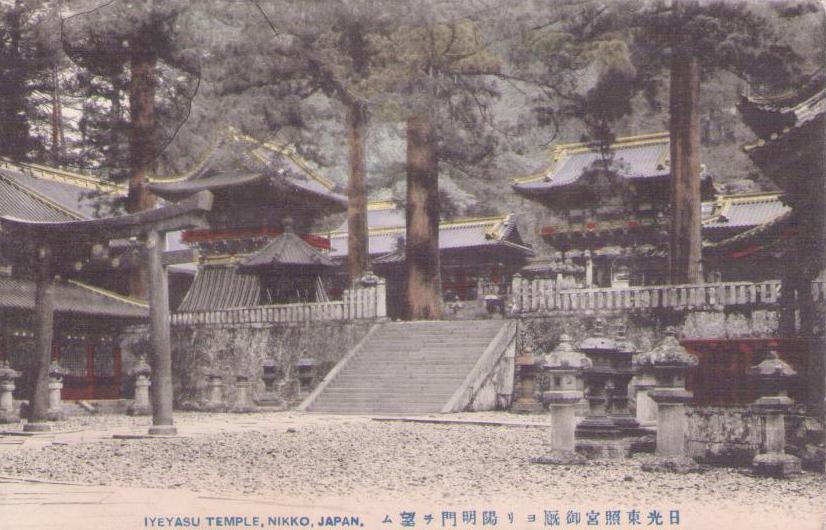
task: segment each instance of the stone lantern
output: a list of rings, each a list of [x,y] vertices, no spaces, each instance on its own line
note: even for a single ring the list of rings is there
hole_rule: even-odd
[[[697,357],[691,354],[678,342],[675,329],[669,328],[664,339],[650,351],[635,356],[634,363],[643,369],[653,371],[656,387],[648,393],[657,406],[657,432],[656,455],[666,457],[685,457],[687,425],[684,406],[693,399],[693,393],[685,389],[686,371],[699,363]]]
[[[515,367],[518,372],[517,398],[511,407],[511,411],[517,413],[537,413],[543,410],[542,404],[536,399],[536,378],[541,358],[535,355],[533,346],[529,344],[523,334],[521,342],[522,346],[520,355],[516,356],[514,360]]]
[[[67,374],[67,370],[60,366],[57,360],[53,360],[49,367],[49,384],[48,382],[49,398],[48,400],[49,406],[47,413],[49,420],[54,421],[58,421],[63,419],[64,415],[61,404],[61,391],[63,387],[63,377]]]
[[[261,379],[264,385],[263,390],[257,400],[258,405],[280,407],[284,405],[283,399],[281,398],[275,385],[275,381],[281,378],[280,370],[275,360],[271,359],[265,359],[262,363],[262,370]]]
[[[15,380],[20,377],[20,373],[11,368],[8,361],[2,361],[0,364],[0,423],[17,423],[20,419],[13,403],[13,392],[15,389]]]
[[[594,333],[580,344],[579,349],[591,360],[591,365],[584,373],[585,395],[589,405],[588,415],[577,427],[577,434],[585,438],[602,438],[619,436],[620,432],[607,414],[609,392],[613,395],[615,387],[613,380],[616,370],[614,366],[617,349],[616,342],[604,335],[604,320],[596,319],[594,323]]]
[[[206,399],[203,405],[204,410],[215,412],[222,412],[226,410],[226,406],[224,398],[224,393],[223,374],[217,370],[213,369],[209,369],[205,371],[206,385]]]
[[[788,387],[797,377],[797,373],[786,363],[779,358],[776,351],[771,351],[765,360],[749,369],[749,374],[757,380],[758,390],[761,396],[752,405],[754,410],[765,417],[765,441],[764,452],[753,459],[752,465],[756,473],[767,476],[786,477],[801,472],[801,461],[792,455],[785,454],[785,414],[794,402],[787,394]]]
[[[135,396],[133,402],[127,410],[127,414],[131,416],[148,415],[152,413],[152,409],[149,397],[149,389],[151,385],[150,378],[152,371],[144,356],[140,356],[135,364],[129,372],[130,376],[134,377]]]
[[[634,374],[633,358],[637,351],[637,347],[627,338],[625,326],[623,325],[616,330],[615,341],[616,352],[613,358],[613,367],[615,372],[612,378],[613,388],[610,398],[609,416],[616,427],[630,434],[636,434],[641,424],[631,415],[629,407],[629,387]]]
[[[544,404],[548,406],[551,416],[551,448],[553,452],[552,458],[562,459],[556,463],[572,463],[569,457],[575,450],[575,406],[583,398],[583,393],[580,389],[584,370],[591,368],[592,364],[591,360],[581,352],[575,350],[568,335],[562,334],[558,346],[543,357],[541,367],[548,376],[549,390],[542,394]],[[580,457],[576,455],[575,461],[579,461]]]
[[[255,407],[252,403],[250,394],[251,386],[250,378],[245,374],[236,374],[235,388],[236,394],[234,403],[230,411],[237,413],[247,413],[255,411]]]

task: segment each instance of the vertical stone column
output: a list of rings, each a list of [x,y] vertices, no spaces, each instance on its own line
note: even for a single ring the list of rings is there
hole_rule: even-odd
[[[693,393],[685,389],[686,372],[691,367],[697,365],[699,359],[692,355],[678,342],[675,329],[669,328],[664,339],[650,351],[634,356],[634,364],[644,371],[653,372],[656,386],[653,390],[649,390],[649,396],[657,404],[657,430],[656,455],[673,462],[678,461],[691,467],[697,464],[686,458],[686,445],[687,423],[684,406],[693,399]]]
[[[63,386],[63,378],[66,372],[65,369],[60,366],[55,359],[49,366],[49,382],[48,387],[49,391],[48,400],[48,410],[47,414],[50,421],[58,421],[64,418],[61,401],[61,393]]]
[[[657,386],[653,374],[647,373],[641,373],[636,376],[636,381],[634,385],[636,406],[635,416],[637,421],[641,427],[646,428],[655,427],[657,419],[657,406],[648,393]]]
[[[755,411],[765,417],[765,443],[761,453],[753,458],[752,465],[755,472],[760,475],[782,478],[801,473],[801,462],[796,456],[785,454],[785,415],[793,404],[793,400],[787,396],[788,384],[797,378],[797,374],[788,364],[781,360],[776,351],[771,351],[765,360],[750,369],[750,375],[756,379],[761,396],[752,406]]]
[[[591,367],[591,361],[582,353],[575,350],[567,335],[563,334],[557,347],[543,358],[541,366],[549,380],[549,390],[543,393],[543,401],[548,407],[551,417],[551,454],[532,460],[537,463],[554,464],[564,464],[585,463],[585,458],[575,452],[576,405],[584,394],[578,389],[582,376],[583,370]]]
[[[8,361],[2,361],[0,364],[0,424],[5,423],[18,423],[20,419],[14,406],[13,393],[16,387],[15,380],[20,377],[20,373],[10,368]]]
[[[143,415],[150,415],[152,411],[149,394],[151,383],[150,379],[151,373],[151,368],[146,361],[144,356],[141,356],[134,367],[130,371],[130,375],[134,376],[135,395],[133,403],[128,408],[126,413],[132,416]]]
[[[230,410],[236,413],[247,413],[252,412],[256,409],[252,404],[250,397],[251,384],[247,375],[240,374],[236,376],[235,388],[236,392],[235,402],[233,406]]]
[[[542,404],[537,399],[536,394],[536,374],[540,360],[534,355],[534,351],[531,345],[526,343],[526,339],[523,333],[521,343],[521,353],[514,360],[515,366],[518,371],[517,397],[511,408],[511,412],[518,413],[537,413],[543,410]]]
[[[148,266],[150,281],[149,287],[150,303],[150,326],[151,342],[154,353],[153,362],[153,371],[154,383],[151,387],[153,402],[153,424],[149,431],[149,435],[176,435],[177,431],[173,418],[173,394],[168,284],[167,272],[162,260],[162,256],[165,249],[165,234],[153,229],[146,235],[146,248],[148,252]]]
[[[222,412],[227,409],[224,397],[224,387],[222,374],[215,370],[210,370],[205,373],[206,381],[206,399],[203,405],[204,410],[215,412]]]

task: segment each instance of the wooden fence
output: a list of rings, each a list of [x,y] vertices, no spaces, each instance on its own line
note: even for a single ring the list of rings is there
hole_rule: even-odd
[[[758,305],[774,305],[780,301],[781,280],[772,280],[758,283],[746,282],[727,282],[691,285],[637,286],[633,287],[557,289],[553,279],[525,279],[517,274],[512,281],[510,309],[516,313],[559,311],[633,309],[667,308],[678,309],[722,308],[729,306]],[[823,280],[812,283],[812,290],[815,301],[823,301],[826,297]]]
[[[367,319],[377,319],[386,317],[386,291],[384,281],[379,281],[376,285],[345,290],[341,300],[336,301],[309,303],[298,303],[230,308],[200,311],[174,313],[171,317],[171,325],[227,325],[272,324],[326,321],[343,321]]]

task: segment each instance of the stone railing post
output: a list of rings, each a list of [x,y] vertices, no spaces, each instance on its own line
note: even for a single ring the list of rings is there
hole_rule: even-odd
[[[786,363],[780,359],[775,351],[771,351],[766,359],[749,370],[749,374],[756,379],[761,396],[752,406],[754,410],[765,417],[765,445],[762,454],[758,454],[752,461],[752,467],[757,474],[782,478],[801,473],[801,460],[792,455],[785,454],[785,415],[793,404],[793,400],[787,394],[789,383],[797,378],[797,373]]]
[[[532,462],[550,464],[567,464],[584,463],[586,459],[575,452],[575,433],[576,423],[575,412],[576,404],[583,398],[583,393],[580,389],[584,370],[592,366],[591,361],[582,353],[575,350],[568,335],[563,334],[557,347],[542,358],[541,367],[548,376],[549,390],[542,394],[544,404],[548,407],[551,417],[551,454],[534,459]]]
[[[49,407],[47,412],[49,420],[54,421],[58,421],[64,418],[61,401],[61,393],[63,386],[63,377],[68,372],[54,359],[49,368],[49,381],[48,385],[49,395]]]
[[[657,386],[648,393],[657,406],[657,429],[656,456],[674,459],[684,459],[686,455],[687,420],[685,413],[685,404],[692,400],[694,394],[685,389],[686,371],[699,363],[697,357],[689,353],[678,341],[675,330],[669,329],[666,333],[666,337],[650,351],[636,356],[635,364],[645,370],[653,371]]]
[[[521,274],[517,273],[512,277],[511,300],[511,311],[514,313],[518,313],[522,311],[522,278]]]
[[[151,373],[151,368],[142,355],[128,374],[134,377],[135,395],[133,403],[127,408],[127,414],[131,416],[146,415],[150,415],[152,411],[149,394],[151,383],[150,379]]]
[[[10,367],[8,361],[2,361],[0,364],[0,424],[5,423],[15,423],[21,420],[14,406],[13,397],[13,392],[16,388],[15,381],[21,374]]]
[[[383,319],[387,318],[387,310],[386,287],[386,283],[384,279],[380,279],[376,286],[376,319]]]

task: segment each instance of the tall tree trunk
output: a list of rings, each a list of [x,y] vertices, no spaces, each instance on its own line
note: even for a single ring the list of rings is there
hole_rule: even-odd
[[[158,81],[157,58],[147,39],[151,38],[151,31],[137,38],[131,43],[132,53],[130,58],[131,74],[129,92],[131,133],[130,138],[130,167],[129,188],[127,200],[127,211],[131,213],[151,209],[154,205],[154,197],[146,187],[147,179],[152,172],[155,164],[155,93]],[[135,297],[146,299],[147,295],[148,273],[144,267],[138,267],[129,274],[129,294]]]
[[[701,207],[700,184],[700,153],[699,64],[697,58],[687,46],[675,46],[671,68],[670,93],[671,210],[669,273],[671,284],[698,283],[702,280],[701,269]]]
[[[0,155],[16,160],[25,159],[28,153],[29,145],[29,126],[25,109],[26,85],[25,66],[21,50],[22,30],[22,18],[23,4],[22,0],[16,0],[13,10],[7,14],[5,22],[6,28],[7,43],[0,45],[0,104]]]
[[[438,174],[435,133],[430,115],[426,112],[412,114],[407,121],[407,193],[406,216],[406,251],[408,318],[413,320],[438,319],[442,317],[442,303],[439,254],[439,219]]]
[[[49,368],[51,361],[54,319],[54,280],[50,264],[52,258],[50,249],[44,246],[40,248],[37,266],[36,281],[34,327],[36,351],[34,361],[31,368],[28,420],[31,430],[36,430],[36,425],[48,421],[49,394]]]
[[[348,271],[351,285],[360,279],[368,269],[369,251],[369,241],[368,237],[366,183],[364,141],[365,113],[363,106],[358,102],[351,102],[347,107],[347,133],[349,160],[348,200]]]
[[[51,126],[51,151],[53,164],[58,165],[62,162],[63,130],[62,113],[62,106],[57,67],[55,66],[52,72],[52,85]]]

